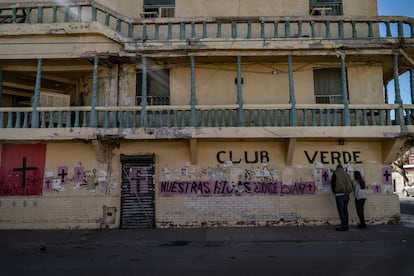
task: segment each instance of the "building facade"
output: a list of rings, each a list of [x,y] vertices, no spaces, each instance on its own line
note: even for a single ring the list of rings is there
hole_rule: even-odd
[[[379,17],[375,0],[299,1],[243,0],[158,0],[4,1],[0,4],[0,229],[179,227],[229,227],[339,224],[334,197],[329,184],[333,169],[343,163],[349,172],[360,169],[368,185],[366,220],[372,224],[398,223],[400,216],[398,196],[393,192],[390,163],[411,146],[413,97],[409,95],[410,102],[403,102],[399,80],[401,74],[410,73],[413,94],[414,56],[414,19],[405,17]],[[352,201],[350,205],[351,223],[358,221]]]

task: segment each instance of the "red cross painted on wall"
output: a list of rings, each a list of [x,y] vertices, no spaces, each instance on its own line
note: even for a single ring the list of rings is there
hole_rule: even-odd
[[[6,196],[21,195],[41,195],[43,186],[43,177],[45,165],[46,148],[46,144],[2,144],[0,175],[0,195]]]

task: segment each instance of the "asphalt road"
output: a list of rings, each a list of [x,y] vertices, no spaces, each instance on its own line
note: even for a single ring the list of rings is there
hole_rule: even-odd
[[[146,247],[128,246],[102,249],[98,248],[54,249],[54,253],[32,254],[23,252],[21,256],[15,256],[20,260],[3,259],[16,266],[12,269],[8,266],[3,266],[1,275],[150,275],[236,275],[240,276],[247,275],[356,275],[390,275],[407,276],[412,275],[413,269],[407,258],[413,251],[413,243],[397,241],[375,241],[371,242],[338,242],[253,244],[249,243],[245,244],[241,243],[222,246],[168,246]]]
[[[408,197],[401,195],[400,196],[400,203],[401,213],[404,214],[414,215],[414,197]]]

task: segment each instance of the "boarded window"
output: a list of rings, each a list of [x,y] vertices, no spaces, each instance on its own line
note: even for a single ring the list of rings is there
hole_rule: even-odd
[[[170,105],[170,69],[163,69],[161,70],[154,70],[147,72],[147,105]],[[142,101],[142,73],[138,71],[137,76],[137,89],[136,95],[137,99],[136,104],[140,105]]]
[[[316,103],[337,104],[342,104],[341,74],[341,68],[328,68],[326,69],[314,69],[314,89],[315,93]]]

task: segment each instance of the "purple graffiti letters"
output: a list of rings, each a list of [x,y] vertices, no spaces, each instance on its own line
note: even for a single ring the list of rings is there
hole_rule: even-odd
[[[284,184],[281,182],[260,182],[240,181],[236,183],[232,183],[227,181],[203,181],[199,180],[197,181],[163,181],[159,182],[158,191],[159,195],[163,196],[184,195],[205,195],[209,196],[216,195],[250,194],[275,195],[298,195],[315,194],[315,182],[296,182],[291,185]]]

